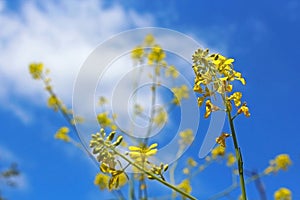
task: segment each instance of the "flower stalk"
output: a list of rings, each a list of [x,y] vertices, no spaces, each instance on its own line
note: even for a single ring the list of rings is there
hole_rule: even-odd
[[[240,183],[242,195],[243,200],[247,200],[246,191],[244,176],[244,174],[243,161],[241,152],[240,148],[238,144],[237,136],[236,134],[234,125],[232,115],[231,117],[231,112],[227,105],[227,114],[230,126],[231,133],[234,145],[235,150],[236,158],[238,162],[238,169],[240,181]]]

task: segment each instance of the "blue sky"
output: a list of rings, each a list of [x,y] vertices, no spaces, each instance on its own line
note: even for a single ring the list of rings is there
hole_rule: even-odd
[[[23,175],[18,181],[20,185],[18,189],[1,188],[2,193],[9,199],[29,199],[33,200],[46,199],[100,199],[102,194],[93,184],[94,175],[97,171],[96,167],[81,151],[53,139],[53,135],[58,128],[64,124],[63,118],[45,107],[46,96],[41,85],[31,80],[27,66],[31,61],[42,61],[52,70],[53,82],[58,93],[67,104],[71,103],[72,88],[76,75],[85,59],[96,46],[112,35],[128,29],[149,26],[155,26],[173,29],[191,36],[205,46],[235,58],[235,67],[243,73],[247,81],[247,86],[241,89],[251,111],[251,117],[248,119],[241,117],[236,124],[244,156],[245,168],[249,170],[262,170],[268,165],[268,161],[281,153],[289,153],[294,163],[289,170],[263,179],[270,200],[275,190],[283,186],[290,188],[293,192],[294,199],[300,199],[299,186],[296,180],[299,180],[300,155],[298,146],[300,141],[298,125],[300,121],[298,101],[299,70],[298,66],[299,50],[300,16],[299,12],[300,2],[295,0],[281,1],[191,1],[136,1],[98,1],[94,0],[65,2],[50,0],[41,2],[32,0],[20,1],[0,0],[0,123],[2,128],[0,136],[0,163],[18,162]],[[200,199],[204,199],[229,185],[230,175],[219,167],[215,166],[199,177],[195,183],[200,186],[192,192]],[[196,154],[204,135],[200,135],[187,154]],[[248,186],[253,200],[258,198],[252,186]]]

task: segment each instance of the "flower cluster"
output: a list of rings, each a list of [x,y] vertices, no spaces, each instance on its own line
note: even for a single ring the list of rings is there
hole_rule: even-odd
[[[292,162],[288,154],[281,154],[277,156],[276,155],[275,159],[274,159],[270,161],[270,165],[266,168],[264,172],[267,174],[279,172],[277,171],[282,170],[287,170],[288,168],[292,163]]]
[[[149,146],[144,145],[146,144],[142,144],[139,146],[130,146],[128,147],[129,151],[128,153],[131,158],[136,162],[142,166],[145,166],[146,162],[147,162],[149,157],[154,156],[157,152],[158,151],[157,148],[158,144],[156,143],[154,143]]]
[[[70,138],[68,134],[69,132],[69,128],[67,127],[63,127],[59,129],[56,133],[54,137],[56,138],[54,139],[59,139],[65,141],[65,142],[69,142],[70,140]]]
[[[281,188],[277,190],[274,194],[274,200],[291,200],[292,198],[292,194],[290,190],[286,188]]]
[[[233,65],[234,59],[226,57],[220,54],[209,54],[209,50],[207,48],[206,50],[198,49],[192,57],[193,63],[193,69],[195,74],[194,87],[194,91],[200,94],[198,98],[198,105],[201,106],[206,99],[206,107],[205,118],[209,117],[212,112],[220,110],[219,107],[212,104],[210,97],[217,93],[222,95],[227,111],[231,111],[233,103],[237,109],[237,114],[244,113],[248,118],[250,115],[249,110],[246,103],[241,104],[242,92],[235,92],[228,97],[227,98],[227,93],[233,92],[233,87],[232,82],[236,80],[240,81],[244,85],[246,84],[245,80],[240,72],[238,72],[233,69]]]
[[[90,146],[93,150],[93,154],[95,155],[97,160],[100,164],[100,168],[101,172],[111,175],[108,181],[108,186],[107,184],[108,189],[117,189],[125,184],[127,179],[127,175],[125,173],[123,169],[117,169],[118,161],[117,163],[116,156],[116,152],[113,150],[122,143],[123,137],[118,135],[117,140],[113,142],[116,132],[115,131],[111,132],[107,137],[103,128],[101,128],[100,133],[92,134],[92,138],[90,141]],[[107,179],[104,175],[97,175],[94,183],[98,183],[100,188],[105,188],[99,180],[103,180],[103,181]]]
[[[41,79],[44,68],[44,67],[43,63],[31,63],[29,66],[29,71],[33,78],[34,79]]]

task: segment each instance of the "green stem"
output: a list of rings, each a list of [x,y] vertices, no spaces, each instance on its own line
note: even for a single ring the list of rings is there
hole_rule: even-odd
[[[238,169],[240,181],[241,190],[242,194],[243,200],[247,200],[245,184],[244,177],[243,163],[242,156],[240,148],[238,144],[237,136],[236,134],[234,125],[232,115],[231,117],[231,112],[229,108],[227,106],[227,113],[230,126],[232,136],[235,150],[236,157],[238,162]]]
[[[192,200],[197,200],[196,198],[189,194],[184,191],[183,191],[179,189],[175,186],[169,183],[158,177],[153,173],[147,170],[146,170],[141,166],[132,161],[124,155],[119,152],[115,149],[112,149],[116,154],[125,160],[133,166],[140,170],[146,174],[150,176],[154,179],[179,193],[187,198],[191,199]]]

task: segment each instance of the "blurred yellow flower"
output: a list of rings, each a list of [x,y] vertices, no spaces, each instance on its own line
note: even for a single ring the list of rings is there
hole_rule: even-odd
[[[158,63],[162,61],[163,61],[166,56],[166,55],[162,48],[158,45],[154,45],[154,46],[151,50],[151,51],[148,55],[148,63],[149,65],[153,65],[154,63]]]
[[[142,59],[144,55],[144,50],[142,46],[137,46],[132,50],[131,54],[131,58],[134,60],[140,60],[138,61],[142,60]]]
[[[274,200],[291,200],[292,198],[292,194],[290,190],[286,188],[282,188],[278,189],[276,192],[275,190],[274,196]]]
[[[191,129],[187,129],[185,130],[180,132],[179,135],[181,139],[179,141],[180,144],[183,145],[188,145],[192,143],[194,139],[193,131]]]
[[[47,104],[49,108],[53,108],[55,110],[53,111],[58,111],[59,107],[60,104],[61,106],[61,102],[60,101],[56,96],[52,95],[48,98],[48,100]]]
[[[279,155],[275,157],[275,159],[270,161],[270,165],[264,170],[264,173],[267,174],[274,172],[278,172],[280,170],[287,170],[288,168],[292,163],[292,162],[288,154],[279,154]]]
[[[69,130],[69,128],[67,127],[63,127],[59,129],[56,133],[54,137],[56,138],[54,139],[64,140],[62,141],[68,142],[70,141],[70,137],[68,136]]]
[[[154,36],[152,34],[148,34],[147,36],[146,34],[146,38],[145,36],[144,42],[146,46],[150,46],[154,44],[155,40]]]
[[[158,114],[157,112],[153,119],[153,121],[156,125],[160,126],[165,124],[166,123],[168,119],[168,114],[164,111],[166,110],[160,109],[159,108]]]
[[[281,154],[277,156],[274,161],[276,166],[277,166],[278,169],[287,170],[288,168],[292,163],[290,158],[288,154]]]
[[[100,190],[103,190],[108,189],[108,183],[110,178],[111,177],[107,175],[102,173],[98,173],[95,177],[94,182],[95,185],[99,186]]]
[[[187,193],[191,193],[192,189],[192,187],[191,187],[189,179],[185,179],[178,185],[177,186],[178,188],[183,191]],[[181,197],[185,199],[185,197],[183,196]]]
[[[104,113],[99,113],[97,116],[97,118],[98,122],[102,128],[110,127],[112,130],[116,130],[117,128],[115,124],[113,123],[111,118],[109,118],[108,113],[109,112],[102,112]]]
[[[227,166],[232,166],[236,161],[236,160],[235,156],[231,153],[229,153],[227,157]]]
[[[165,72],[165,76],[167,77],[172,76],[170,77],[177,78],[179,76],[179,72],[177,70],[175,66],[172,65],[168,67]]]
[[[179,105],[182,99],[188,99],[189,97],[189,90],[187,86],[187,85],[184,84],[179,87],[175,87],[171,88],[171,90],[174,94],[173,102],[175,105]]]
[[[33,78],[34,79],[41,79],[42,74],[44,67],[43,63],[31,63],[29,66],[29,71]]]
[[[212,158],[215,159],[219,156],[224,156],[225,154],[225,148],[221,146],[218,146],[214,148],[211,152]]]
[[[198,163],[192,158],[190,158],[192,157],[188,158],[187,162],[189,166],[194,167],[196,167]]]

